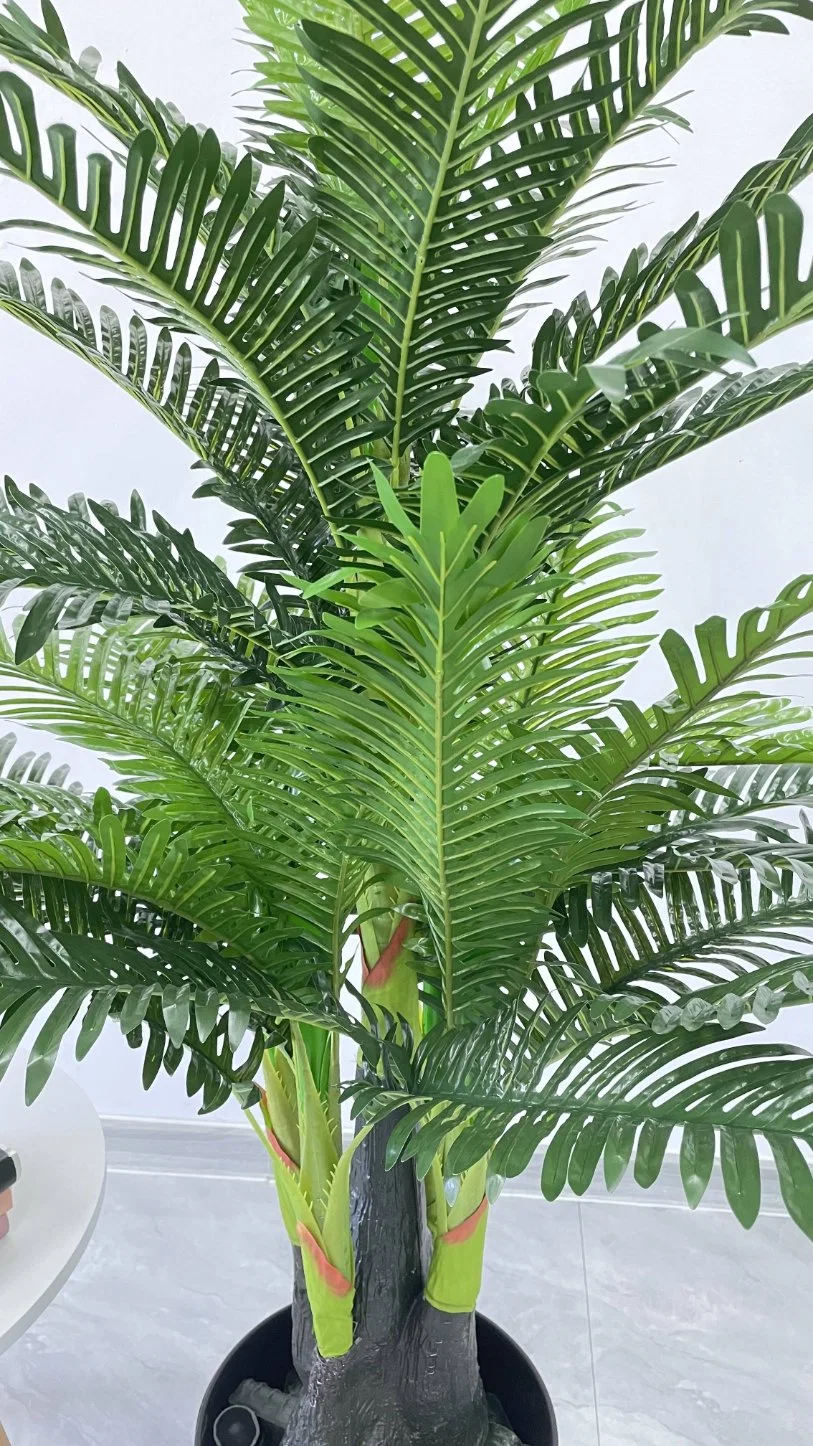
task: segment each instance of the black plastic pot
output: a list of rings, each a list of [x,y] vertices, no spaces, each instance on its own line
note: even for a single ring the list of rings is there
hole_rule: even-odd
[[[558,1446],[558,1436],[553,1408],[547,1391],[531,1360],[502,1329],[487,1318],[477,1314],[477,1337],[480,1368],[486,1390],[499,1399],[514,1431],[525,1446]],[[205,1394],[198,1417],[195,1446],[214,1446],[213,1424],[219,1414],[229,1403],[230,1395],[244,1379],[253,1378],[282,1389],[292,1368],[291,1347],[291,1309],[287,1306],[256,1326],[231,1352],[217,1371]]]

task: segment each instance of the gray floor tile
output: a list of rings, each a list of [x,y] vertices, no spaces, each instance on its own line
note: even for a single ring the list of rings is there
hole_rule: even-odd
[[[110,1174],[105,1208],[93,1243],[73,1279],[37,1325],[0,1360],[0,1414],[14,1446],[172,1446],[189,1446],[199,1398],[217,1362],[256,1320],[290,1299],[289,1251],[279,1223],[273,1193],[266,1181],[195,1178],[181,1171],[176,1175]],[[505,1199],[493,1213],[482,1309],[508,1328],[537,1361],[555,1401],[564,1446],[597,1446],[584,1286],[577,1211],[569,1205],[546,1207],[539,1200]]]
[[[548,1204],[539,1197],[531,1199],[502,1197],[490,1217],[481,1309],[505,1327],[530,1355],[547,1384],[557,1415],[562,1446],[598,1446],[582,1254],[577,1207],[567,1203]]]
[[[158,1121],[146,1119],[103,1120],[106,1141],[108,1166],[114,1170],[128,1169],[152,1173],[221,1175],[267,1177],[267,1157],[247,1121],[233,1124],[210,1120],[196,1121]]]
[[[807,1446],[813,1434],[813,1245],[786,1219],[765,1216],[748,1234],[724,1213],[607,1206],[582,1208],[599,1415],[600,1446]]]
[[[94,1240],[72,1281],[29,1333],[0,1359],[0,1415],[15,1446],[186,1446],[191,1446],[194,1419],[204,1386],[223,1355],[261,1316],[289,1300],[289,1249],[277,1220],[276,1202],[267,1182],[255,1183],[114,1175],[109,1178],[106,1205]]]

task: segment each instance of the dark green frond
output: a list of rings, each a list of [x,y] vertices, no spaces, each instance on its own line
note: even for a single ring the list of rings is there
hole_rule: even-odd
[[[345,852],[348,803],[339,794],[330,771],[314,779],[314,764],[301,773],[295,748],[274,764],[265,756],[279,730],[277,715],[253,709],[249,690],[235,691],[227,677],[208,672],[193,655],[142,651],[143,634],[124,628],[112,634],[78,630],[68,644],[53,637],[40,657],[16,665],[7,643],[0,659],[0,710],[32,726],[51,731],[107,760],[119,776],[121,790],[166,846],[172,838],[177,864],[190,853],[197,919],[248,954],[279,947],[280,968],[340,974],[342,951],[354,924],[354,889],[359,886],[360,863]]]
[[[813,388],[813,361],[760,370],[721,380],[705,390],[689,391],[631,428],[627,433],[580,468],[568,504],[579,512],[598,495],[602,497],[751,423],[772,414],[789,403],[808,395]]]
[[[38,652],[53,631],[150,617],[159,626],[174,625],[204,644],[212,659],[225,662],[241,680],[272,680],[275,655],[291,638],[232,583],[223,569],[197,549],[189,531],[180,532],[157,513],[153,518],[155,532],[149,531],[141,498],[133,493],[129,519],[123,518],[111,504],[99,504],[75,494],[66,510],[55,506],[38,487],[25,494],[7,477],[0,499],[0,582],[7,593],[13,587],[41,589],[31,603],[17,639],[15,658],[23,662]],[[281,596],[277,612],[295,633],[296,627]]]
[[[719,257],[724,223],[737,203],[746,203],[758,218],[772,196],[788,193],[809,176],[813,167],[813,115],[794,132],[777,155],[749,169],[710,218],[700,222],[695,215],[674,232],[666,236],[649,253],[641,246],[630,252],[619,272],[608,268],[603,275],[598,301],[592,304],[585,293],[580,293],[565,311],[554,309],[538,331],[533,348],[532,370],[543,372],[564,365],[572,371],[587,363],[598,361],[610,348],[620,342],[675,293],[680,277],[687,271],[696,272]]]
[[[79,162],[75,133],[65,126],[40,129],[32,91],[18,76],[0,75],[0,158],[11,172],[61,208],[79,228],[54,245],[61,254],[99,266],[126,291],[142,295],[177,327],[190,331],[218,351],[225,369],[237,375],[277,425],[300,462],[322,507],[340,506],[359,468],[358,445],[376,432],[365,411],[374,394],[367,365],[358,360],[365,339],[351,320],[357,299],[324,287],[328,259],[315,245],[316,228],[312,221],[302,226],[284,213],[284,184],[266,193],[246,220],[245,207],[253,185],[252,164],[248,155],[236,166],[222,195],[216,187],[223,153],[214,132],[184,128],[163,163],[157,188],[151,184],[157,146],[152,130],[142,130],[128,148],[122,202],[113,201],[111,160],[100,153]]]
[[[273,1032],[276,1017],[317,1019],[325,1026],[332,1022],[315,996],[309,1003],[278,989],[272,972],[264,973],[245,959],[201,942],[167,937],[154,927],[119,923],[104,906],[89,898],[76,930],[42,928],[29,914],[6,898],[0,905],[0,1076],[33,1023],[48,1012],[30,1051],[26,1088],[28,1099],[34,1099],[46,1083],[65,1034],[81,1014],[77,1051],[81,1058],[97,1040],[109,1016],[117,1018],[124,1033],[131,1035],[151,1016],[162,1032],[154,1007],[158,1003],[164,1030],[178,1051],[184,1045],[192,1025],[191,1044],[204,1045],[217,1030],[224,1004],[229,1006],[228,1049],[222,1056],[227,1075],[233,1069],[233,1056],[249,1028],[255,1036],[250,1068],[242,1079],[247,1096],[254,1093],[253,1081],[266,1032]],[[214,1040],[207,1051],[212,1071],[216,1068]]]
[[[701,773],[686,809],[671,813],[658,835],[658,843],[683,849],[699,836],[711,834],[724,840],[738,837],[747,831],[756,839],[782,841],[793,835],[797,823],[782,818],[781,813],[813,803],[813,767],[803,764],[796,766],[779,763],[712,769]]]
[[[108,85],[99,78],[98,69],[101,58],[92,46],[78,56],[73,55],[64,27],[51,3],[42,3],[43,24],[39,25],[15,0],[7,0],[0,18],[0,55],[31,73],[89,112],[118,142],[128,145],[146,128],[153,134],[159,154],[167,155],[186,124],[176,106],[150,98],[123,62],[117,65],[117,86]]]
[[[774,1154],[786,1207],[797,1224],[813,1238],[813,1175],[800,1145],[813,1145],[813,1058],[801,1051],[761,1042],[742,1027],[726,1037],[720,1029],[679,1030],[665,1039],[645,1029],[606,1030],[567,1049],[551,1071],[567,1022],[550,1032],[543,1047],[532,1047],[513,1014],[455,1033],[436,1030],[419,1047],[407,1088],[389,1088],[378,1083],[356,1088],[356,1105],[377,1116],[408,1102],[419,1109],[395,1131],[391,1159],[415,1157],[419,1173],[426,1173],[442,1136],[457,1132],[446,1158],[450,1174],[464,1170],[491,1148],[490,1169],[499,1176],[520,1174],[540,1145],[544,1145],[540,1184],[547,1199],[555,1199],[567,1185],[579,1196],[588,1189],[603,1158],[607,1182],[614,1189],[632,1165],[637,1183],[646,1189],[659,1175],[671,1137],[681,1131],[680,1166],[687,1203],[696,1208],[706,1191],[718,1151],[729,1205],[746,1228],[759,1214],[761,1169],[756,1141],[766,1139]],[[433,1107],[428,1124],[422,1121],[426,1106]]]
[[[760,881],[752,869],[742,869],[718,878],[711,871],[666,873],[660,895],[642,881],[624,880],[626,887],[616,895],[611,914],[596,897],[588,900],[585,912],[586,936],[577,943],[572,936],[563,937],[545,956],[558,999],[569,1009],[594,993],[644,992],[646,997],[667,998],[709,985],[725,985],[786,959],[804,959],[812,951],[813,895],[809,885],[785,870],[774,887]]]
[[[264,1028],[255,1027],[249,1038],[249,1047],[233,1048],[229,1036],[231,1013],[221,1013],[212,1032],[203,1037],[194,1010],[187,1030],[179,1043],[177,1029],[171,1034],[167,1024],[166,1011],[159,1000],[152,1000],[142,1023],[124,1036],[132,1049],[143,1051],[142,1082],[145,1089],[149,1089],[162,1072],[172,1077],[185,1065],[185,1087],[188,1098],[201,1095],[200,1114],[207,1114],[218,1109],[232,1097],[245,1109],[259,1101],[260,1091],[257,1081],[265,1049],[273,1046],[279,1037],[279,1031],[268,1021]],[[177,996],[170,996],[172,1009]]]
[[[70,770],[67,764],[53,767],[50,751],[38,754],[33,750],[17,752],[17,739],[12,732],[0,738],[0,828],[11,824],[34,831],[83,828],[92,816],[92,803],[77,780],[68,784]]]
[[[302,73],[321,101],[320,112],[296,117],[312,133],[311,151],[326,181],[318,196],[333,242],[344,253],[347,270],[365,297],[395,466],[414,443],[449,418],[494,343],[495,330],[522,282],[540,261],[551,261],[587,235],[594,220],[566,210],[617,140],[670,119],[651,102],[693,54],[714,37],[782,23],[750,0],[700,1],[689,10],[655,0],[628,6],[611,32],[605,17],[618,6],[603,2],[556,9],[534,3],[516,10],[488,0],[452,7],[406,9],[380,0],[350,0],[325,22],[306,5],[289,7],[298,15],[311,63]],[[275,58],[285,51],[279,84],[284,93],[283,114],[291,113],[297,47],[280,38],[282,14],[256,0],[248,9],[249,24],[269,38]],[[809,15],[806,0],[769,7]]]
[[[759,787],[780,797],[787,779],[786,802],[804,793],[813,751],[810,710],[759,697],[759,683],[778,675],[786,664],[813,655],[813,629],[808,621],[813,607],[813,579],[801,578],[784,590],[771,607],[752,609],[740,619],[732,644],[725,621],[714,617],[696,629],[700,666],[688,644],[673,631],[663,637],[662,648],[675,683],[675,692],[645,712],[629,701],[567,733],[562,745],[561,763],[568,757],[569,789],[563,796],[578,813],[569,838],[549,861],[549,885],[554,898],[576,886],[582,897],[592,885],[609,902],[622,878],[640,869],[662,869],[705,859],[735,875],[737,866],[747,862],[771,870],[778,861],[805,876],[810,867],[809,846],[791,845],[788,831],[765,829],[746,836],[741,825],[759,810]],[[726,806],[739,807],[739,835],[723,824]],[[765,764],[750,784],[748,765]]]
[[[278,580],[281,566],[309,579],[334,565],[329,532],[324,516],[280,429],[254,395],[225,372],[213,357],[201,371],[186,340],[176,344],[169,328],[146,325],[138,314],[131,315],[126,335],[117,314],[105,305],[97,320],[77,292],[53,280],[50,301],[41,275],[25,257],[17,270],[6,261],[0,261],[0,308],[91,364],[137,400],[184,442],[212,475],[195,495],[213,495],[247,515],[232,524],[230,538],[239,550],[264,559],[251,569],[263,582],[278,616],[284,611]]]
[[[707,398],[690,397],[697,410],[687,420],[686,441],[669,448],[669,435],[680,419],[675,406],[711,369],[689,355],[679,327],[671,345],[669,333],[648,322],[639,331],[641,360],[631,365],[634,349],[601,364],[584,363],[574,373],[553,369],[531,372],[526,395],[514,391],[494,398],[467,425],[467,436],[486,451],[478,470],[502,467],[515,505],[521,500],[564,519],[589,513],[599,497],[656,464],[766,412],[809,389],[807,368],[777,376],[758,376],[749,395],[749,383],[734,378]],[[755,209],[739,199],[726,212],[718,231],[724,295],[718,303],[705,283],[689,268],[678,273],[674,288],[689,336],[702,339],[701,347],[710,349],[716,336],[721,348],[758,345],[813,315],[813,280],[800,267],[803,223],[800,209],[790,196],[774,193],[764,202],[762,226]],[[650,437],[654,439],[652,457],[645,459]],[[762,284],[763,269],[770,279],[766,292]]]
[[[155,658],[139,649],[139,632],[125,628],[100,634],[78,629],[67,643],[51,638],[41,656],[16,664],[10,644],[3,638],[0,654],[0,705],[6,716],[52,732],[111,762],[119,774],[124,788],[145,812],[159,818],[165,814],[176,829],[197,829],[204,840],[228,837],[227,852],[236,851],[236,862],[245,862],[252,854],[247,787],[236,782],[230,771],[232,756],[242,757],[235,738],[250,705],[248,697],[230,687],[227,679],[195,666],[191,676],[183,665],[183,655]]]

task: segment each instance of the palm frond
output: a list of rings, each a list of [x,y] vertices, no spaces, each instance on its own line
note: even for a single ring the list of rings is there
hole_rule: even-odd
[[[236,738],[250,700],[231,689],[228,680],[195,666],[193,687],[187,686],[182,654],[154,657],[140,651],[138,630],[122,627],[115,631],[77,630],[67,642],[51,637],[41,655],[18,664],[7,638],[0,639],[0,707],[6,716],[51,732],[112,763],[124,789],[153,821],[170,820],[174,829],[195,830],[204,843],[222,841],[237,863],[247,864],[253,856],[247,789],[229,772],[232,756],[241,757]]]
[[[310,150],[327,181],[318,195],[331,237],[344,254],[347,270],[366,298],[395,467],[417,439],[446,421],[479,368],[503,314],[529,271],[588,234],[590,221],[562,215],[618,138],[664,122],[651,102],[698,48],[715,36],[782,23],[751,0],[693,4],[688,19],[682,7],[653,0],[627,7],[611,35],[605,18],[612,2],[558,8],[533,4],[514,10],[498,0],[484,0],[457,8],[400,7],[380,0],[349,0],[324,23],[307,4],[293,4],[311,63],[303,73],[322,103],[317,117],[295,116],[312,134]],[[284,15],[256,0],[249,8],[248,20],[285,53],[279,88],[286,92],[282,111],[290,113],[296,44],[286,46],[279,34]],[[770,7],[808,16],[807,0]]]
[[[720,878],[708,870],[666,872],[659,893],[640,879],[625,878],[625,889],[617,894],[611,914],[597,894],[589,898],[585,912],[586,927],[577,943],[571,930],[545,949],[544,964],[556,998],[565,1009],[590,1000],[596,992],[670,999],[707,986],[728,986],[778,962],[804,960],[811,952],[813,909],[810,885],[784,869],[776,887],[760,880],[754,870],[746,867]]]
[[[268,618],[228,577],[223,569],[197,549],[189,531],[179,532],[158,514],[153,514],[154,533],[148,529],[145,510],[138,494],[132,494],[129,520],[121,516],[112,504],[97,504],[76,493],[66,510],[55,506],[38,487],[25,494],[8,477],[0,497],[0,581],[6,593],[16,587],[37,589],[17,639],[15,655],[20,662],[36,654],[53,631],[144,618],[185,631],[204,644],[213,661],[225,661],[241,681],[273,681],[273,658],[290,639],[282,628],[296,629],[283,597],[278,598],[277,616],[281,615],[283,627]]]
[[[734,883],[749,870],[768,889],[780,893],[793,877],[807,890],[813,883],[813,833],[803,809],[793,822],[772,815],[774,810],[788,811],[792,805],[809,804],[813,796],[813,776],[810,767],[779,764],[686,772],[674,770],[657,780],[651,779],[650,798],[641,802],[648,811],[650,833],[641,836],[637,861],[633,849],[622,850],[623,862],[611,863],[611,849],[606,850],[601,865],[584,880],[564,890],[555,906],[557,934],[560,940],[568,935],[581,944],[588,938],[590,914],[601,929],[608,929],[617,901],[636,906],[642,882],[671,899],[678,898],[685,878],[704,879],[713,892],[714,880]],[[615,818],[610,811],[605,821],[620,841],[619,821],[623,816],[623,803]],[[665,790],[673,791],[674,810],[669,807]]]
[[[249,952],[262,959],[270,920],[258,918],[248,930],[245,915],[251,903],[242,880],[224,860],[191,848],[185,834],[172,838],[166,824],[147,825],[142,838],[129,839],[121,816],[111,809],[82,834],[62,832],[37,836],[6,824],[0,831],[0,870],[8,878],[29,878],[35,891],[45,879],[85,885],[92,890],[105,889],[181,921],[185,919],[211,936],[219,936],[236,945],[244,944]]]
[[[809,844],[793,842],[790,830],[759,824],[760,793],[785,804],[808,794],[813,743],[810,710],[760,696],[758,684],[781,674],[783,666],[813,655],[809,618],[813,604],[813,580],[803,577],[785,588],[771,607],[751,609],[739,621],[732,646],[724,619],[712,618],[695,630],[702,672],[687,642],[671,630],[661,644],[676,686],[673,694],[646,711],[627,701],[568,733],[561,747],[568,760],[570,790],[562,796],[579,812],[569,837],[548,861],[548,884],[564,931],[576,920],[577,935],[586,931],[586,900],[590,889],[606,919],[614,897],[639,870],[649,877],[666,869],[706,863],[716,872],[736,877],[736,868],[747,863],[771,878],[779,865],[808,878],[813,857]]]
[[[279,978],[316,973],[314,961],[304,959],[298,926],[273,896],[273,877],[257,861],[261,834],[252,834],[236,812],[237,788],[227,802],[214,792],[217,781],[223,782],[223,763],[207,794],[199,780],[196,792],[188,786],[176,813],[161,796],[172,775],[162,768],[153,766],[152,789],[142,781],[141,807],[114,802],[103,787],[90,800],[67,790],[61,781],[23,784],[14,777],[23,773],[33,755],[23,754],[5,770],[13,777],[0,780],[0,803],[11,804],[0,813],[0,873],[6,895],[19,901],[35,919],[57,929],[66,921],[74,926],[103,902],[108,920],[155,927],[163,936],[183,938],[199,935],[239,950],[262,968],[273,964]]]
[[[334,565],[329,528],[284,436],[255,396],[221,368],[214,357],[196,374],[194,354],[187,341],[175,342],[170,328],[150,326],[136,313],[131,316],[126,333],[116,312],[104,305],[97,320],[79,294],[58,280],[52,281],[50,302],[41,274],[29,259],[23,258],[17,272],[9,262],[0,260],[0,309],[51,339],[96,368],[146,408],[188,446],[211,476],[195,495],[214,495],[246,514],[232,525],[230,538],[241,551],[262,555],[264,561],[251,570],[262,580],[278,616],[285,611],[278,582],[281,568],[309,579]]]
[[[719,257],[723,225],[736,204],[744,203],[760,218],[770,197],[789,193],[810,175],[813,164],[813,115],[794,131],[777,155],[748,169],[713,214],[701,222],[696,215],[660,240],[649,254],[644,246],[633,249],[618,272],[608,267],[602,279],[598,300],[594,304],[581,292],[565,310],[553,309],[534,339],[532,371],[545,371],[563,365],[572,371],[599,359],[651,316],[675,291],[680,277],[687,271],[697,272]]]
[[[33,750],[17,752],[17,738],[12,732],[0,737],[0,828],[10,823],[34,830],[67,828],[75,830],[84,827],[92,816],[92,805],[78,780],[68,784],[70,769],[66,763],[51,768],[52,758],[50,752],[37,753]]]
[[[490,1167],[496,1175],[515,1175],[525,1168],[535,1150],[545,1142],[540,1184],[547,1199],[556,1199],[567,1183],[579,1196],[587,1190],[603,1157],[606,1182],[616,1187],[633,1163],[636,1182],[646,1188],[658,1177],[673,1132],[681,1130],[680,1165],[686,1199],[694,1209],[703,1199],[718,1151],[729,1205],[743,1226],[750,1227],[759,1213],[761,1172],[757,1141],[767,1140],[775,1158],[786,1208],[799,1226],[813,1238],[813,1176],[802,1146],[813,1146],[813,1058],[803,1051],[763,1043],[743,1027],[728,1034],[711,1026],[691,1034],[681,1029],[665,1038],[645,1029],[608,1029],[569,1048],[551,1070],[557,1044],[565,1034],[566,1019],[548,1035],[543,1048],[532,1047],[513,1014],[456,1032],[435,1030],[419,1046],[408,1085],[399,1089],[376,1083],[356,1088],[356,1107],[375,1118],[407,1103],[415,1110],[394,1129],[389,1159],[415,1157],[419,1173],[426,1173],[444,1135],[456,1134],[446,1156],[449,1173],[458,1173],[492,1149]]]
[[[60,1045],[74,1022],[82,1015],[76,1053],[82,1058],[97,1040],[108,1018],[117,1018],[124,1033],[130,1035],[148,1021],[151,1038],[146,1061],[154,1076],[166,1056],[166,1035],[181,1061],[185,1043],[192,1048],[190,1083],[198,1079],[192,1094],[206,1086],[205,1104],[222,1103],[224,1081],[245,1100],[258,1097],[253,1082],[267,1034],[273,1036],[277,1016],[318,1019],[324,1028],[332,1021],[317,998],[308,1003],[285,991],[280,993],[272,976],[237,955],[228,954],[198,940],[179,939],[163,934],[151,919],[148,927],[123,920],[103,902],[88,895],[73,928],[45,928],[6,896],[0,904],[0,957],[3,966],[0,987],[0,1076],[40,1015],[48,1013],[30,1049],[26,1087],[27,1099],[34,1099],[48,1080]],[[233,1057],[250,1027],[254,1041],[244,1068],[235,1066]],[[156,1065],[152,1054],[159,1040],[164,1048]],[[224,1004],[230,1006],[227,1020],[222,1013]]]
[[[117,86],[108,85],[97,75],[101,57],[92,46],[75,57],[63,24],[51,0],[41,0],[42,25],[37,24],[15,0],[6,0],[0,19],[0,55],[33,74],[70,100],[79,104],[119,142],[127,146],[145,129],[152,131],[159,154],[167,155],[186,124],[175,105],[150,98],[123,62],[117,65]]]
[[[279,968],[341,978],[342,951],[355,926],[355,896],[363,866],[345,849],[347,808],[330,773],[316,777],[313,763],[300,773],[294,751],[275,764],[267,755],[279,730],[278,714],[255,708],[249,690],[235,691],[228,677],[202,668],[199,658],[171,648],[154,650],[137,629],[122,627],[113,631],[78,630],[68,643],[52,636],[40,656],[16,664],[7,641],[0,651],[0,711],[31,726],[50,731],[108,761],[119,777],[119,789],[138,812],[139,830],[151,825],[184,856],[191,855],[197,909],[220,909],[221,913],[192,915],[250,956],[273,948]],[[206,870],[215,869],[207,886]]]
[[[631,458],[645,452],[650,434],[654,434],[653,460],[657,460],[660,431],[666,439],[664,460],[669,460],[668,437],[676,421],[675,403],[710,370],[688,355],[680,327],[671,346],[670,333],[647,321],[640,330],[640,362],[635,347],[606,363],[581,362],[574,373],[553,369],[532,371],[526,395],[514,390],[493,398],[466,426],[467,438],[484,450],[478,469],[503,468],[514,506],[524,501],[564,519],[589,513],[602,495],[649,468],[641,457],[639,469]],[[813,316],[813,281],[799,269],[803,224],[801,211],[791,196],[773,193],[763,202],[762,225],[754,207],[739,199],[727,209],[718,230],[724,297],[720,306],[705,283],[691,269],[679,270],[674,287],[690,337],[718,337],[720,345],[754,346]],[[718,392],[700,400],[687,428],[686,450],[808,390],[808,369],[785,376],[758,376],[750,405],[748,382],[727,380]],[[767,294],[763,294],[762,269],[770,276]],[[720,408],[719,429],[714,418],[716,403]]]
[[[545,598],[534,635],[516,639],[503,658],[503,697],[513,695],[524,704],[544,701],[549,709],[559,704],[570,719],[576,708],[606,707],[620,684],[649,647],[655,634],[647,630],[654,617],[660,588],[658,575],[643,568],[651,554],[636,547],[642,535],[640,529],[623,525],[626,514],[613,504],[608,504],[557,538],[558,544],[546,560],[546,570],[558,575],[552,587],[543,574]]]
[[[813,386],[813,361],[763,369],[721,380],[708,388],[689,390],[631,428],[628,432],[580,468],[567,500],[569,509],[580,513],[583,507],[685,456],[809,394]]]
[[[214,348],[226,370],[237,376],[274,421],[301,464],[325,512],[340,504],[359,465],[357,446],[376,431],[364,412],[375,391],[369,384],[369,367],[359,360],[364,336],[350,323],[358,299],[324,288],[328,259],[314,247],[316,226],[283,214],[284,183],[268,191],[245,219],[246,203],[253,186],[252,161],[247,155],[234,169],[223,193],[217,190],[223,151],[214,132],[185,127],[162,164],[158,188],[151,184],[157,144],[151,128],[142,130],[128,148],[122,202],[113,204],[110,157],[95,153],[80,165],[75,132],[63,125],[41,132],[31,88],[16,75],[0,74],[0,158],[11,172],[62,209],[75,225],[54,246],[62,255],[98,266],[127,292],[142,295],[177,327],[188,330]],[[32,223],[48,232],[47,223]]]
[[[757,840],[781,842],[792,837],[796,826],[777,814],[813,803],[813,768],[807,764],[793,765],[778,763],[715,768],[700,773],[685,809],[678,809],[665,820],[657,835],[658,847],[668,846],[681,851],[699,838],[710,835],[725,840],[736,840],[745,832]],[[809,842],[809,830],[803,810],[799,819]]]
[[[518,17],[493,0],[459,9],[404,10],[373,0],[351,0],[347,8],[359,22],[348,33],[305,17],[300,26],[314,69],[312,83],[322,103],[311,150],[322,172],[331,179],[318,194],[327,232],[344,257],[347,273],[365,296],[393,466],[397,468],[417,438],[433,431],[447,416],[478,371],[481,355],[491,344],[493,328],[520,278],[545,249],[544,222],[559,188],[558,166],[590,146],[584,135],[546,135],[542,115],[573,110],[573,102],[543,106],[539,117],[519,94],[540,79],[583,13],[550,15],[549,7],[534,3]],[[483,127],[507,105],[512,114],[502,133],[484,139]],[[510,138],[522,141],[519,151],[499,143]],[[521,69],[532,54],[535,66]]]
[[[521,982],[541,923],[536,882],[545,857],[571,826],[572,808],[555,797],[564,769],[533,746],[534,727],[563,727],[558,705],[521,677],[510,687],[505,674],[515,647],[545,614],[546,594],[563,580],[554,572],[541,573],[547,549],[542,526],[522,526],[488,543],[481,540],[501,503],[501,479],[484,484],[461,514],[449,462],[436,453],[424,466],[420,526],[412,524],[381,473],[378,487],[391,529],[385,538],[355,537],[352,579],[340,595],[353,620],[328,614],[325,639],[313,641],[322,665],[290,670],[291,688],[301,696],[280,715],[281,737],[264,737],[256,746],[310,774],[316,764],[338,777],[348,806],[345,834],[358,854],[393,872],[403,887],[423,900],[433,944],[427,970],[443,993],[447,1014],[509,981]],[[536,659],[532,647],[522,655],[529,669]]]

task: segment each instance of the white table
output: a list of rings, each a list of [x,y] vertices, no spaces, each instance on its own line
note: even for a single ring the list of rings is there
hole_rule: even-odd
[[[13,1343],[49,1305],[74,1270],[91,1237],[101,1208],[105,1179],[105,1142],[98,1115],[84,1092],[75,1081],[57,1068],[37,1101],[29,1108],[24,1104],[24,1069],[15,1064],[0,1085],[0,1144],[20,1154],[22,1180],[15,1186],[10,1232],[0,1244],[0,1353]],[[0,1426],[0,1446],[4,1436]]]

